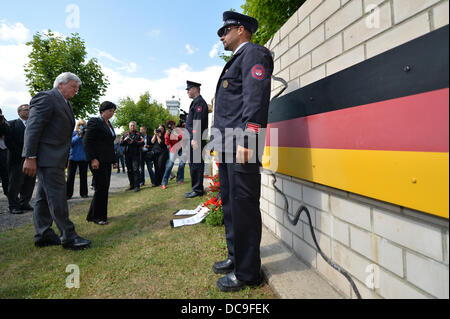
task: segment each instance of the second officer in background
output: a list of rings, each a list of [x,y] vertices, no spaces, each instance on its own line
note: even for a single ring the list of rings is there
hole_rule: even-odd
[[[190,135],[190,156],[189,161],[192,187],[191,192],[186,193],[186,198],[193,198],[199,196],[203,196],[204,190],[203,184],[204,168],[204,163],[202,155],[202,151],[206,145],[206,141],[202,141],[202,135],[204,131],[208,129],[208,105],[200,94],[200,88],[201,84],[195,82],[187,81],[187,91],[189,98],[193,99],[189,111],[186,122],[186,128]]]

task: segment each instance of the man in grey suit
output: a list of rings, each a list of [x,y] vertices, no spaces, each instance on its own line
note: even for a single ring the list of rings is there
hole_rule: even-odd
[[[23,166],[23,172],[30,177],[37,174],[39,182],[37,187],[37,191],[33,217],[35,229],[35,246],[41,247],[62,244],[63,248],[76,250],[90,246],[91,242],[78,236],[75,230],[75,226],[69,218],[69,213],[66,194],[65,169],[70,149],[72,133],[75,123],[72,107],[68,101],[77,94],[81,80],[74,74],[68,72],[59,75],[56,79],[52,90],[38,93],[30,102],[30,113],[25,132],[23,153],[22,154],[25,159]],[[51,227],[54,221],[60,231],[61,237],[57,236]]]

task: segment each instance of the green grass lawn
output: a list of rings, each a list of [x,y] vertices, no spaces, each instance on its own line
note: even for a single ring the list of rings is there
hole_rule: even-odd
[[[226,257],[226,246],[223,227],[210,227],[203,223],[196,225],[172,229],[169,224],[174,212],[180,209],[193,209],[203,200],[198,198],[188,200],[184,198],[185,192],[189,191],[190,181],[188,175],[184,187],[171,182],[167,189],[144,187],[139,193],[123,192],[110,195],[109,204],[109,226],[99,226],[85,221],[90,201],[83,202],[71,208],[70,215],[79,235],[92,241],[91,248],[80,251],[70,251],[59,247],[35,248],[33,244],[34,227],[30,224],[14,229],[0,232],[0,298],[195,298],[276,298],[275,294],[267,284],[257,287],[249,287],[237,293],[221,293],[216,286],[216,281],[221,275],[214,274],[211,269],[213,263]],[[66,278],[71,274],[66,272],[66,267],[70,264],[78,265],[80,270],[80,288],[66,288]]]

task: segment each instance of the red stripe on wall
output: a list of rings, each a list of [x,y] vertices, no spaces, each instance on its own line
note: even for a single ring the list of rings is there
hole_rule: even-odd
[[[267,128],[278,128],[278,145],[270,144],[270,130],[268,131],[266,145],[271,146],[308,148],[383,150],[434,152],[449,152],[449,88],[355,107],[279,122],[270,123]]]

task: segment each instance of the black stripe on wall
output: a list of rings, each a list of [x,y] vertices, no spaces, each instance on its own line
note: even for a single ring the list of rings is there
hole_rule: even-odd
[[[351,67],[274,100],[270,103],[268,123],[269,123],[333,111],[411,95],[449,87],[449,25],[441,28]]]

